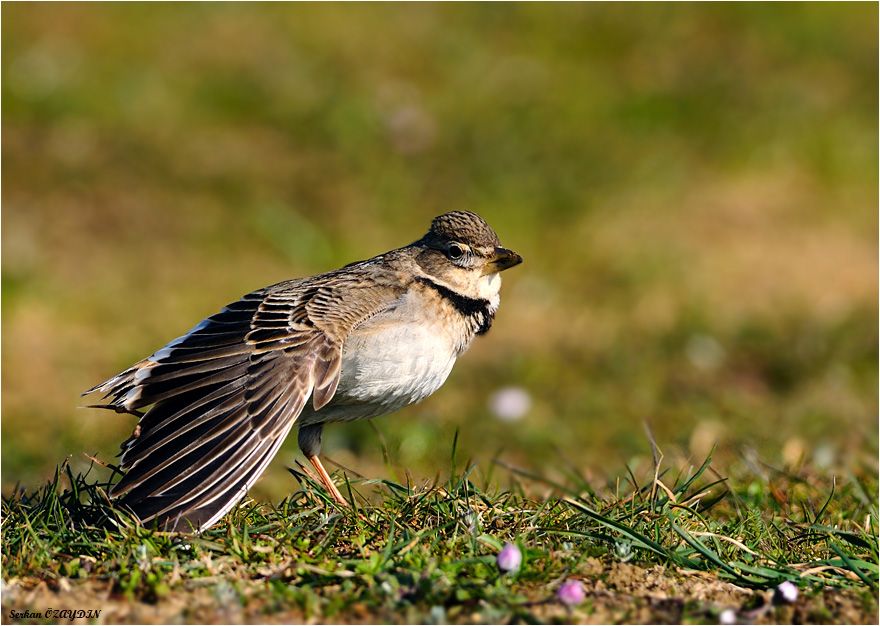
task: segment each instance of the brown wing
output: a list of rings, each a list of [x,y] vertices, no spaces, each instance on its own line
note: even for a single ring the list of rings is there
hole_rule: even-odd
[[[343,343],[349,331],[361,321],[394,304],[403,289],[371,286],[355,279],[328,279],[292,282],[249,294],[143,361],[89,391],[102,391],[110,401],[101,407],[142,415],[134,436],[123,444],[122,463],[125,475],[110,494],[132,509],[144,523],[156,520],[165,530],[203,530],[221,518],[245,493],[269,464],[311,395],[316,411],[331,401],[339,381]]]

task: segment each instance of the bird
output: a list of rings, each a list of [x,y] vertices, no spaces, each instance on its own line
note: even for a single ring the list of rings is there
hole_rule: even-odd
[[[450,211],[434,218],[426,235],[410,244],[317,276],[283,281],[244,295],[144,359],[82,394],[103,393],[100,403],[90,406],[138,416],[132,435],[121,446],[121,478],[110,489],[111,498],[135,514],[140,521],[166,531],[202,532],[217,522],[251,489],[296,424],[299,447],[332,499],[341,506],[348,505],[319,459],[324,424],[379,417],[425,399],[444,383],[457,359],[476,338],[490,330],[500,302],[501,272],[523,262],[519,254],[502,246],[496,233],[479,215],[468,211]]]

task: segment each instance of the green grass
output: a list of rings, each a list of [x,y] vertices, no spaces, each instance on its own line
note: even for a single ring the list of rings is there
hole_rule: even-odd
[[[125,621],[144,619],[137,606],[154,605],[164,620],[196,620],[210,615],[256,621],[269,614],[300,620],[528,623],[591,620],[630,621],[647,608],[656,621],[712,622],[724,608],[773,620],[870,622],[876,619],[878,574],[876,478],[869,472],[827,484],[807,469],[795,474],[765,466],[759,475],[723,478],[707,459],[698,466],[665,467],[657,450],[655,471],[597,487],[573,472],[562,485],[497,462],[481,471],[471,464],[436,485],[406,485],[388,481],[344,481],[354,508],[340,511],[303,473],[290,469],[292,495],[274,506],[246,500],[215,527],[198,536],[160,533],[141,526],[106,497],[107,482],[60,467],[53,481],[36,491],[19,490],[3,500],[4,614],[42,581],[55,591],[55,605],[101,588],[102,607],[118,602],[114,619]],[[557,587],[570,577],[586,582],[587,601],[568,611],[553,598]],[[514,574],[501,574],[494,557],[508,540],[521,547],[524,565]],[[801,597],[793,607],[772,604],[767,593],[786,579],[801,587]],[[184,606],[166,601],[179,596],[189,599]],[[479,487],[483,484],[507,483],[506,489]]]

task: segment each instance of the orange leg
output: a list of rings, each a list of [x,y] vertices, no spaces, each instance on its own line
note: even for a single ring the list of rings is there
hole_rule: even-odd
[[[323,466],[318,456],[314,455],[307,458],[318,473],[320,481],[324,486],[336,502],[341,505],[349,506],[349,504],[336,487],[332,481],[328,473]]]

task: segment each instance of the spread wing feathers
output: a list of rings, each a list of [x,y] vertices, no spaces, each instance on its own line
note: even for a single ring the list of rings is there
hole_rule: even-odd
[[[316,411],[332,400],[339,382],[343,341],[351,328],[388,304],[388,298],[356,298],[365,306],[353,312],[350,297],[343,316],[338,311],[345,296],[324,285],[291,282],[251,294],[223,309],[146,359],[85,393],[102,392],[106,403],[97,406],[141,416],[133,436],[122,445],[122,467],[126,473],[110,494],[132,509],[144,523],[155,520],[167,530],[202,530],[213,524],[241,498],[270,462],[310,397]]]

